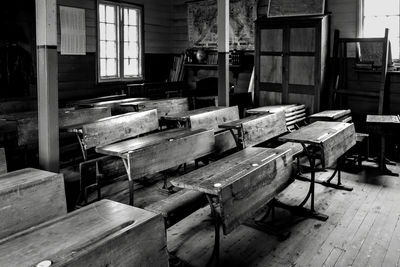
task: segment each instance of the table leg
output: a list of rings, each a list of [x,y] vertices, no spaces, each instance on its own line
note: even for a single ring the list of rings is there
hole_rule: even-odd
[[[127,159],[122,159],[123,162],[127,173],[129,186],[129,205],[134,206],[134,182],[133,182],[130,170],[130,160],[129,155],[128,153]]]
[[[214,246],[212,254],[206,266],[212,266],[212,264],[215,260],[216,266],[219,266],[220,252],[220,233],[221,219],[219,214],[215,207],[216,203],[214,203],[213,198],[212,196],[208,195],[206,195],[208,201],[211,209],[211,214],[214,219],[215,236],[214,237]]]
[[[314,205],[315,199],[315,162],[315,157],[308,149],[304,144],[302,144],[304,151],[305,151],[310,164],[311,174],[310,185],[309,190],[306,196],[299,206],[290,206],[282,203],[277,203],[277,206],[288,210],[294,214],[299,216],[316,219],[318,220],[325,221],[328,219],[328,216],[317,212],[316,213]],[[305,208],[304,206],[308,201],[310,199],[310,209]]]
[[[86,161],[88,157],[87,153],[87,149],[86,151],[85,146],[82,139],[80,135],[80,133],[75,133],[78,140],[78,142],[80,146],[81,151],[83,156],[84,161]]]
[[[346,186],[341,183],[341,168],[343,164],[344,160],[344,156],[343,156],[338,159],[336,167],[331,177],[325,181],[315,181],[318,183],[324,186],[329,187],[340,190],[351,191],[354,189],[351,187]],[[331,182],[336,175],[337,173],[337,182],[336,184],[332,183]]]

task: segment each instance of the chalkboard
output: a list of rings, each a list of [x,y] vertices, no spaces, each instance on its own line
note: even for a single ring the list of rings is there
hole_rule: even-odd
[[[325,0],[295,0],[297,1],[289,0],[269,0],[268,17],[278,17],[293,16],[316,15],[320,15],[324,14],[325,10]]]

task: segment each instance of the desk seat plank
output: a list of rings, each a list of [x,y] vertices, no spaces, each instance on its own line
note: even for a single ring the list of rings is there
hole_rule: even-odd
[[[226,108],[221,107],[220,109],[210,112],[206,112],[201,114],[194,115],[190,117],[190,125],[192,129],[198,129],[202,128],[211,129],[217,129],[219,125],[239,118],[238,109],[237,105],[232,107],[224,107]]]
[[[172,180],[171,183],[176,186],[195,190],[219,197],[220,211],[224,234],[228,234],[238,226],[256,213],[260,208],[264,206],[291,182],[290,177],[292,169],[292,156],[288,155],[291,150],[286,150],[250,147],[236,153],[204,167],[180,177]]]
[[[287,142],[300,142],[306,144],[316,145],[322,148],[323,154],[323,163],[325,167],[332,166],[338,158],[356,144],[356,136],[354,124],[338,122],[317,121],[296,131],[283,136],[280,139]]]
[[[53,266],[168,266],[168,257],[166,251],[166,245],[163,218],[159,215],[143,210],[108,200],[103,200],[45,223],[41,224],[0,241],[0,266],[34,266],[40,262],[47,260],[51,261]]]
[[[159,127],[158,119],[156,110],[150,110],[148,111],[127,113],[102,119],[92,123],[88,124],[82,126],[83,138],[83,142],[85,149],[87,149],[98,146],[102,146],[126,139],[138,136],[138,135],[150,132],[158,129]]]
[[[131,180],[143,177],[143,176],[165,170],[207,155],[214,151],[214,134],[213,130],[209,130],[201,129],[197,130],[185,129],[174,129],[165,131],[138,138],[132,139],[101,147],[97,147],[96,150],[99,153],[109,155],[118,156],[127,161],[128,164],[127,169]]]
[[[62,215],[66,213],[66,202],[63,175],[35,169],[28,168],[0,175],[0,238],[1,238]],[[10,266],[8,265],[0,265],[1,266]]]

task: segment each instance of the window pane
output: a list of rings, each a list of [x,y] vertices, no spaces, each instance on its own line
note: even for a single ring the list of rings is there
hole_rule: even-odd
[[[104,41],[100,41],[100,48],[99,46],[100,52],[100,58],[105,58],[106,56],[106,42]]]
[[[106,75],[106,60],[104,59],[100,59],[100,76],[103,77]]]
[[[136,59],[125,59],[124,62],[124,76],[137,76],[139,75],[138,66],[138,60]]]
[[[400,7],[399,0],[386,0],[382,1],[374,0],[364,0],[364,16],[379,15],[399,15],[400,9]]]
[[[399,59],[400,57],[400,38],[394,38],[390,40],[391,44],[392,58],[395,59]]]
[[[106,6],[106,22],[111,23],[115,23],[116,21],[115,17],[115,13],[116,7],[112,6]]]
[[[129,9],[129,25],[137,25],[137,10],[131,9]]]
[[[116,59],[117,56],[116,51],[116,43],[114,42],[110,42],[110,41],[106,43],[106,56],[107,58],[111,58]]]
[[[105,39],[107,40],[116,41],[117,37],[116,39],[116,25],[114,24],[106,24],[106,37]]]
[[[106,76],[116,76],[117,72],[117,67],[116,60],[114,59],[107,59],[106,74]]]
[[[364,37],[383,37],[384,35],[385,28],[389,28],[389,36],[398,37],[399,35],[399,16],[381,16],[377,17],[365,17],[364,20]]]
[[[99,30],[100,34],[99,39],[101,40],[105,40],[106,38],[106,28],[105,23],[100,23]]]
[[[101,4],[99,6],[99,20],[100,22],[104,22],[105,20],[105,5]]]

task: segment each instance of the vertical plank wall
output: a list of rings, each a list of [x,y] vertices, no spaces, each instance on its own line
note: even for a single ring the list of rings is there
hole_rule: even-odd
[[[114,93],[125,85],[117,84],[98,85],[96,82],[96,56],[97,46],[96,41],[97,37],[96,24],[96,10],[97,0],[58,0],[57,4],[59,5],[81,8],[85,9],[86,16],[87,54],[83,56],[73,56],[59,55],[59,99],[77,98],[85,96],[105,94],[106,93]],[[146,56],[150,54],[169,54],[173,52],[171,48],[172,41],[170,37],[172,18],[172,9],[171,0],[127,0],[130,2],[144,5],[144,22],[145,50]],[[60,28],[58,24],[58,42],[60,45]]]

